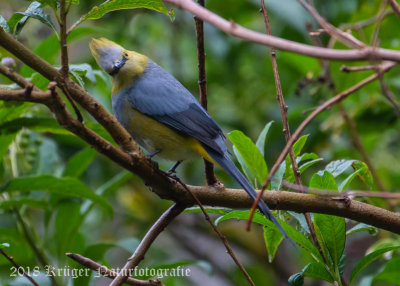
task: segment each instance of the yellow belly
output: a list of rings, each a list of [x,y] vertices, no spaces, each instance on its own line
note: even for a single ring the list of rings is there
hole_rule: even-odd
[[[152,152],[156,150],[162,150],[157,156],[174,161],[179,161],[189,159],[200,156],[215,164],[216,162],[211,158],[198,140],[192,137],[184,135],[175,131],[163,124],[133,109],[128,105],[125,110],[129,115],[130,119],[127,125],[125,128],[132,134],[133,138],[149,152]]]

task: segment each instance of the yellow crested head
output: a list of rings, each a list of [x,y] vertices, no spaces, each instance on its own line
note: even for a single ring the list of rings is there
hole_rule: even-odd
[[[105,38],[94,39],[93,37],[89,45],[91,52],[99,65],[103,70],[112,76],[113,90],[113,94],[115,94],[133,82],[134,79],[142,74],[148,65],[148,58],[145,56],[135,52],[126,50],[121,46]]]

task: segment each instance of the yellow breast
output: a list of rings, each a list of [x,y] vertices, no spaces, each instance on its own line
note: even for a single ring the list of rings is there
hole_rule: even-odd
[[[213,163],[216,162],[211,158],[198,140],[192,137],[180,133],[157,121],[148,116],[143,114],[129,106],[126,106],[124,112],[129,115],[130,120],[125,128],[131,133],[134,139],[148,151],[152,152],[156,150],[162,150],[157,156],[170,160],[179,161],[189,159],[200,156]]]

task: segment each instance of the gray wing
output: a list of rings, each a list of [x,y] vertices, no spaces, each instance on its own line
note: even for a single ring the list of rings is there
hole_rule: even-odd
[[[132,105],[132,107],[179,132],[197,139],[207,146],[220,153],[224,153],[226,149],[225,145],[222,140],[216,140],[224,137],[222,130],[214,120],[185,87],[170,74],[150,60],[148,66],[143,74],[134,81],[133,85],[120,92],[126,94],[129,101]]]

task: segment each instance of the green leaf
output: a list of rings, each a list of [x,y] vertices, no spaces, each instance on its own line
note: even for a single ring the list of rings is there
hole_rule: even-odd
[[[334,282],[334,278],[332,276],[323,264],[317,262],[313,262],[308,264],[304,267],[302,271],[306,277],[310,277],[318,279],[321,279],[329,282],[332,283]]]
[[[205,209],[207,212],[208,213],[222,214],[223,215],[228,213],[232,211],[232,209],[228,208],[222,208],[206,207]],[[202,213],[202,212],[201,208],[197,206],[198,207],[193,207],[185,209],[184,212],[185,213]]]
[[[9,147],[14,140],[17,134],[15,133],[10,133],[12,134],[4,135],[0,135],[0,161],[2,161],[2,158],[7,154],[8,150]]]
[[[309,135],[304,135],[298,139],[293,145],[293,149],[295,157],[299,156],[307,140]]]
[[[325,168],[325,170],[331,173],[335,178],[337,177],[348,169],[356,160],[348,160],[340,159],[342,160],[333,161],[328,164]]]
[[[55,119],[51,118],[32,118],[22,117],[12,120],[8,121],[0,125],[0,134],[13,134],[19,132],[23,128],[27,128],[33,131],[38,132],[47,132],[55,134],[74,135],[64,128],[59,125]]]
[[[131,178],[134,177],[132,173],[128,171],[123,171],[119,173],[102,185],[95,192],[99,195],[107,195],[116,190],[124,184]]]
[[[237,146],[233,146],[233,151],[236,158],[241,166],[242,169],[249,182],[250,182],[255,188],[257,183],[254,175],[245,162],[242,156],[236,147]]]
[[[286,165],[285,161],[283,161],[274,175],[271,180],[271,189],[274,190],[280,190],[282,186],[282,183],[283,177],[285,173]]]
[[[300,232],[284,221],[278,218],[277,219],[287,234],[292,240],[296,242],[302,247],[316,260],[323,263],[323,259],[320,254],[318,250],[314,244]],[[236,210],[228,213],[225,215],[220,217],[215,221],[216,225],[223,221],[230,219],[247,220],[249,215],[250,211],[246,210],[247,211],[240,211]],[[258,212],[256,212],[253,218],[253,222],[268,227],[273,228],[278,231],[278,229],[274,223]]]
[[[101,260],[106,252],[111,248],[116,246],[115,244],[111,243],[96,243],[98,244],[94,244],[87,246],[83,255],[86,257],[90,257],[92,260],[97,261]]]
[[[57,246],[57,251],[60,256],[64,254],[68,249],[68,248],[75,237],[77,228],[76,226],[81,223],[80,205],[77,203],[71,201],[67,201],[57,205],[57,212],[55,222],[56,229],[55,234],[55,239]]]
[[[344,272],[346,267],[347,259],[346,251],[343,251],[343,255],[341,257],[339,261],[338,268],[340,276],[342,276]]]
[[[337,192],[338,188],[336,182],[333,175],[328,171],[324,170],[322,174],[319,172],[313,175],[310,181],[309,187],[312,188],[328,190],[336,190]]]
[[[374,277],[374,280],[379,280],[384,281],[395,284],[395,285],[399,285],[400,279],[400,270],[399,272],[400,266],[400,257],[396,257],[391,259],[386,263],[386,264],[382,272],[381,272]]]
[[[364,231],[368,231],[371,235],[375,235],[378,233],[378,229],[375,227],[364,223],[360,223],[354,226],[354,227],[350,229],[346,232],[346,236],[350,235],[357,232]]]
[[[11,245],[8,243],[1,243],[0,245],[0,249],[9,247]]]
[[[270,121],[270,122],[266,124],[259,136],[256,142],[256,145],[263,157],[265,156],[264,151],[265,153],[265,148],[266,138],[269,130],[271,126],[274,121]]]
[[[16,178],[12,180],[8,183],[0,188],[0,193],[5,192],[20,192],[41,191],[75,197],[81,198],[88,199],[100,205],[112,216],[112,207],[109,202],[102,197],[96,194],[86,186],[80,181],[74,178],[59,178],[49,175],[40,175],[42,176],[24,177]]]
[[[34,1],[34,3],[33,1],[25,12],[16,12],[24,16],[18,23],[16,29],[15,33],[17,36],[30,17],[38,20],[45,24],[55,31],[56,35],[57,34],[57,30],[53,23],[52,22],[50,17],[48,14],[44,14],[43,10],[40,8],[41,4],[40,2]]]
[[[85,63],[83,64],[70,64],[69,67],[71,72],[74,72],[80,76],[83,76],[90,80],[93,83],[97,82],[94,74],[93,69],[89,64]]]
[[[319,159],[312,160],[305,163],[299,166],[299,170],[301,174],[302,173],[307,169],[313,165],[321,161],[323,161],[323,158],[317,158]]]
[[[251,141],[252,140],[240,131],[236,130],[229,133],[228,136],[231,141],[237,149],[241,155],[244,161],[248,167],[254,175],[260,185],[262,185],[268,175],[268,169],[265,161],[262,155],[255,144]]]
[[[0,16],[0,27],[1,27],[8,33],[10,33],[10,28],[5,18],[1,15]]]
[[[17,12],[18,13],[14,13],[8,20],[7,23],[9,27],[10,33],[14,33],[14,30],[16,26],[22,18],[26,17],[22,15]]]
[[[362,270],[372,262],[378,258],[383,254],[390,251],[397,249],[400,249],[400,246],[396,245],[398,246],[392,246],[379,249],[371,253],[370,253],[361,259],[354,268],[351,275],[350,282],[351,283],[353,282],[355,278],[359,275]]]
[[[275,228],[265,227],[263,228],[264,232],[264,239],[266,246],[268,254],[268,259],[271,264],[275,256],[277,250],[284,237],[283,236],[281,232],[277,229]]]
[[[34,72],[31,76],[31,82],[37,87],[42,90],[45,90],[50,82],[49,80],[40,74],[36,72]]]
[[[82,78],[79,74],[72,70],[69,70],[69,73],[71,77],[72,75],[72,79],[76,81],[75,82],[79,84],[82,88],[85,88],[85,84]]]
[[[81,19],[98,19],[102,17],[107,13],[114,11],[125,9],[145,8],[157,11],[162,13],[166,15],[170,15],[168,11],[161,0],[115,0],[113,1],[106,1],[100,5],[94,7],[86,14],[81,17]]]
[[[305,144],[308,137],[308,135],[305,135],[301,137],[293,144],[293,150],[295,158],[297,158],[300,154]],[[287,181],[292,182],[294,181],[294,175],[291,162],[290,155],[288,154],[285,160],[286,167],[285,172],[285,177]]]
[[[320,231],[322,236],[322,241],[319,243],[324,243],[329,252],[330,256],[332,259],[335,265],[338,265],[341,257],[343,253],[345,247],[346,235],[345,218],[330,215],[326,215],[315,213],[314,216],[314,223]]]
[[[97,153],[93,148],[89,147],[83,149],[75,154],[68,162],[65,169],[63,176],[66,177],[74,177],[78,178],[83,174],[94,159]]]
[[[304,283],[304,273],[302,272],[298,272],[300,273],[296,273],[290,276],[288,280],[289,283],[294,286],[302,286]]]
[[[0,209],[9,209],[14,207],[18,207],[26,205],[35,208],[42,209],[46,209],[48,206],[48,201],[43,199],[37,199],[29,197],[22,197],[18,199],[11,199],[3,201],[0,202]]]
[[[362,170],[360,169],[358,170],[357,170],[348,176],[339,186],[339,190],[342,191],[346,190],[347,188],[353,180]]]
[[[357,175],[360,180],[365,183],[368,187],[372,188],[374,184],[373,178],[371,173],[368,167],[364,162],[360,161],[357,161],[353,162],[352,166],[354,169],[355,170],[360,170],[360,171]]]

